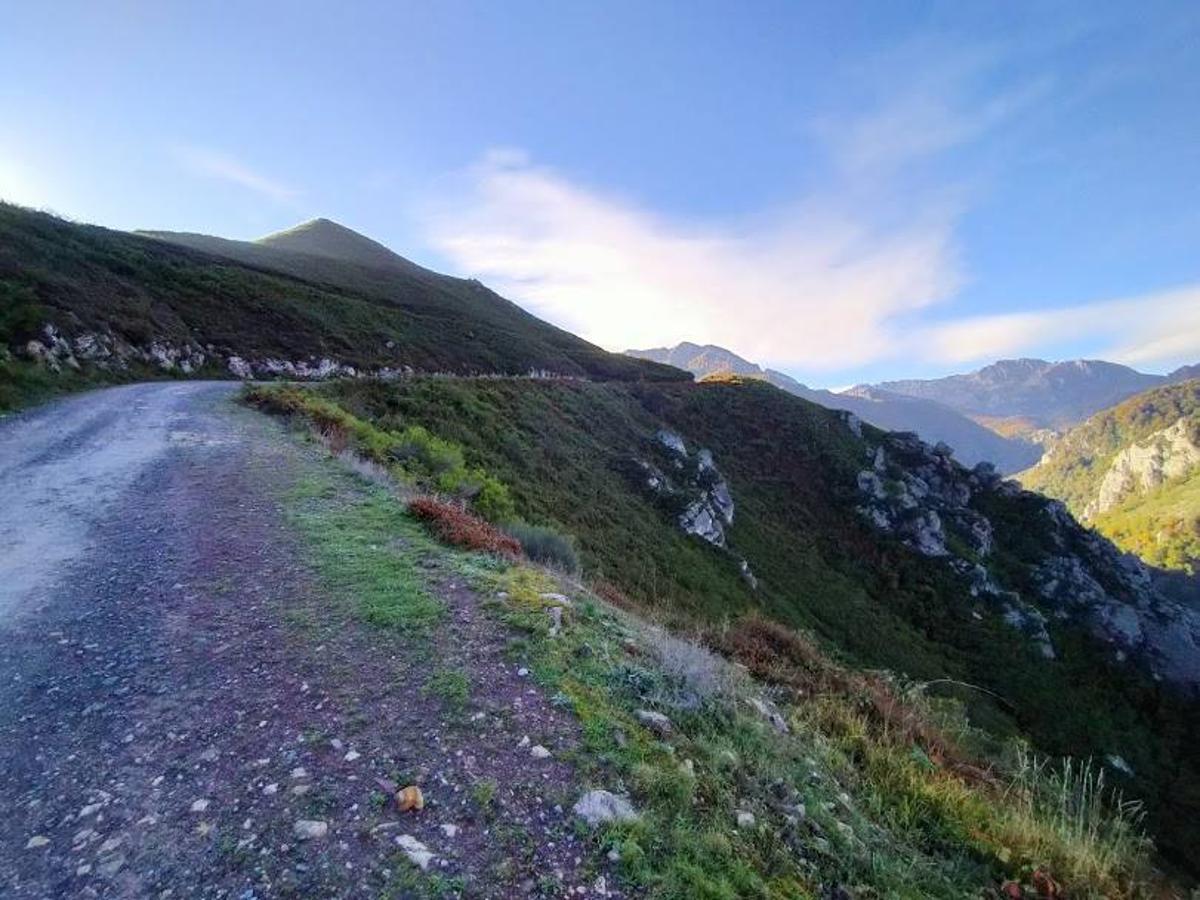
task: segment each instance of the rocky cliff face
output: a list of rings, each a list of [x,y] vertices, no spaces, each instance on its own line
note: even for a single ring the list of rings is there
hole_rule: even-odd
[[[1200,422],[1181,418],[1173,424],[1126,448],[1117,454],[1101,480],[1097,496],[1084,508],[1083,517],[1088,519],[1113,509],[1129,497],[1151,491],[1168,481],[1186,476],[1200,464]]]
[[[953,571],[963,581],[965,600],[991,607],[1005,622],[1027,634],[1037,650],[1050,659],[1057,655],[1052,633],[1057,624],[1078,624],[1112,647],[1115,660],[1145,665],[1159,678],[1195,688],[1200,687],[1200,614],[1160,595],[1152,585],[1151,571],[1141,562],[1075,521],[1063,504],[1023,490],[1014,482],[1001,479],[990,465],[981,465],[969,470],[954,462],[945,446],[930,447],[911,434],[890,434],[870,443],[866,464],[858,475],[859,513],[872,527]],[[988,514],[991,509],[1016,506],[1017,527],[1028,540],[1000,540],[999,527]],[[1031,549],[1014,559],[1012,547],[1018,543]],[[1002,552],[1007,555],[1006,566],[996,557]]]
[[[660,429],[649,449],[652,459],[637,457],[633,460],[642,489],[673,514],[680,529],[716,547],[728,550],[727,530],[734,522],[735,504],[728,483],[717,468],[712,452],[704,447],[691,452],[682,436],[668,429]],[[744,559],[736,557],[742,577],[753,588],[757,587],[757,580]]]

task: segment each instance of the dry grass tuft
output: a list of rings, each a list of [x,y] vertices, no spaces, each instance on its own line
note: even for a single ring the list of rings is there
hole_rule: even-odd
[[[519,542],[483,519],[470,513],[459,505],[428,496],[422,496],[409,501],[408,508],[415,516],[425,522],[443,542],[471,550],[493,553],[514,560],[521,558],[522,550]]]

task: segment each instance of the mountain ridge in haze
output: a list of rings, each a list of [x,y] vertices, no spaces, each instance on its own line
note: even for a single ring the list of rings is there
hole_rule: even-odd
[[[1027,421],[1031,428],[1063,429],[1078,424],[1089,416],[1150,388],[1184,379],[1190,367],[1184,367],[1166,376],[1141,373],[1127,366],[1100,360],[1073,360],[1054,362],[1034,358],[1003,359],[972,372],[931,379],[907,379],[881,382],[873,386],[893,393],[933,400],[990,425],[1021,419]]]
[[[682,342],[676,346],[626,351],[628,355],[685,369],[697,377],[726,373],[761,379],[783,390],[828,408],[850,411],[869,423],[891,431],[914,431],[931,443],[944,442],[953,448],[957,457],[968,466],[987,460],[1006,473],[1018,471],[1035,463],[1041,451],[1032,443],[999,435],[946,406],[932,401],[900,395],[864,385],[839,393],[809,387],[781,372],[759,366],[722,347]]]

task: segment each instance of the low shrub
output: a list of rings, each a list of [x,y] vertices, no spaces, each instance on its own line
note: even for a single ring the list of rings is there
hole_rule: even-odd
[[[580,562],[572,540],[568,537],[548,527],[516,522],[505,526],[505,531],[520,543],[526,557],[535,562],[555,568],[569,574],[576,574],[580,569]]]
[[[428,525],[437,536],[446,543],[472,550],[492,553],[515,560],[521,556],[521,546],[518,541],[481,518],[472,514],[457,504],[422,495],[407,504],[411,513]]]

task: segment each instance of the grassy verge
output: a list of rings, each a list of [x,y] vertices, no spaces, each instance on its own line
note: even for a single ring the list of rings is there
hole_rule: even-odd
[[[595,851],[618,854],[626,888],[660,898],[824,897],[846,890],[859,897],[961,897],[1007,889],[1019,896],[1146,897],[1149,844],[1138,829],[1138,809],[1120,803],[1091,767],[1052,767],[1036,761],[1019,743],[1000,744],[968,726],[959,707],[929,700],[921,687],[885,675],[857,672],[833,661],[809,637],[778,624],[750,618],[707,628],[699,643],[687,642],[620,609],[585,587],[544,569],[436,546],[393,492],[380,488],[342,498],[336,483],[309,479],[292,498],[297,520],[313,547],[318,569],[347,595],[360,597],[367,620],[425,628],[437,622],[441,607],[411,579],[420,560],[441,556],[470,579],[501,623],[523,635],[511,648],[555,701],[571,709],[581,723],[585,743],[572,760],[584,784],[630,796],[640,820],[591,832]],[[385,449],[397,435],[325,407],[351,446],[370,458],[379,473],[427,480],[431,474],[408,468]],[[451,704],[469,687],[455,671],[436,671],[425,689]],[[549,594],[569,594],[562,629],[552,636]],[[650,727],[639,714],[648,710],[668,716],[670,731]],[[322,406],[314,417],[307,404],[296,408],[320,428]],[[619,590],[606,586],[604,595],[623,605]]]
[[[804,694],[770,687],[698,645],[678,639],[577,588],[562,634],[552,637],[542,594],[565,590],[555,576],[529,567],[514,567],[483,586],[504,597],[492,605],[504,622],[526,635],[521,651],[543,687],[573,709],[583,726],[587,744],[576,761],[584,778],[603,788],[631,795],[642,816],[639,822],[611,827],[596,839],[619,854],[628,884],[656,897],[815,897],[841,886],[862,897],[964,897],[1011,881],[1028,897],[1052,882],[1066,886],[1073,897],[1143,897],[1149,845],[1137,827],[1137,808],[1117,805],[1093,769],[1052,769],[1016,746],[1007,762],[996,757],[971,770],[963,760],[984,742],[953,708],[936,708],[913,694],[889,690],[886,715],[880,711],[883,679],[853,676],[818,655],[808,661],[844,680]],[[672,730],[665,736],[643,725],[637,712],[648,709],[668,715]]]
[[[420,527],[381,486],[348,491],[334,479],[310,475],[300,481],[289,499],[290,518],[309,548],[311,562],[334,596],[351,596],[356,598],[358,616],[371,624],[419,631],[434,626],[444,614],[444,604],[428,593],[416,572],[417,563],[429,555],[431,543]]]

